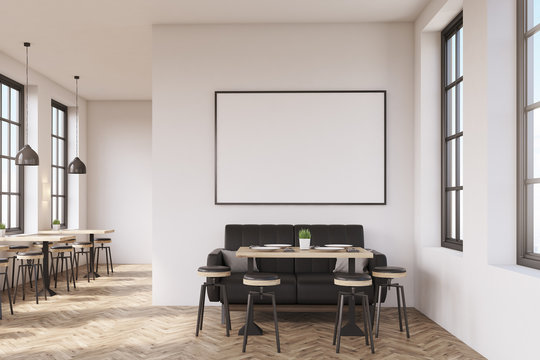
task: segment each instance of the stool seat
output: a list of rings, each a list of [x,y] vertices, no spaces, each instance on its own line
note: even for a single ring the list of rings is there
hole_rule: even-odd
[[[365,273],[334,273],[334,285],[353,287],[357,287],[370,286],[372,285],[372,279],[370,275]]]
[[[278,275],[270,273],[246,273],[243,278],[243,284],[250,286],[275,286],[280,284],[280,279]]]
[[[401,267],[391,266],[379,266],[381,267],[376,267],[374,268],[372,273],[373,277],[391,279],[405,277],[406,275],[406,269]]]
[[[98,238],[100,239],[96,239],[95,238],[94,243],[110,243],[112,242],[111,238]]]
[[[14,252],[25,251],[29,250],[30,247],[26,245],[10,245],[8,249],[5,251],[10,252]]]
[[[228,266],[222,266],[217,265],[213,266],[202,266],[198,268],[198,275],[206,277],[227,277],[231,275],[230,267]]]
[[[54,253],[65,252],[70,252],[73,250],[73,246],[69,245],[55,245],[50,248],[50,252]]]
[[[8,267],[9,261],[9,259],[7,258],[0,258],[0,267]],[[7,277],[7,274],[4,275]]]
[[[0,263],[8,263],[9,259],[7,258],[0,258]]]
[[[90,242],[73,242],[72,245],[73,247],[84,248],[88,248],[92,247],[92,243]]]
[[[36,259],[42,259],[43,257],[43,253],[40,251],[29,251],[25,252],[18,252],[16,255],[18,260],[19,259],[29,259],[27,260]]]

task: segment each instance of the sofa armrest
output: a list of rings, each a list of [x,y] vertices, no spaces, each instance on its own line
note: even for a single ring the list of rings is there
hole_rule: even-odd
[[[221,265],[225,265],[224,262],[222,252],[221,253],[222,248],[217,248],[207,255],[207,266]],[[217,302],[221,300],[219,287],[211,286],[207,288],[208,296],[209,300],[213,302]]]
[[[386,255],[375,250],[369,250],[374,254],[373,258],[369,259],[368,264],[368,271],[371,276],[372,274],[374,267],[379,266],[387,266],[387,262]],[[378,296],[377,291],[377,285],[386,283],[386,280],[380,279],[374,279],[373,284],[373,288],[375,293],[375,300]],[[384,286],[381,293],[381,301],[384,302],[386,298],[387,290]]]

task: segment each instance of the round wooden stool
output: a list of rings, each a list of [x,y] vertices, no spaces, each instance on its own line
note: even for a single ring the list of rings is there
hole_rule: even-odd
[[[76,278],[78,281],[79,258],[80,255],[86,255],[87,278],[89,283],[90,281],[91,272],[90,261],[90,249],[93,246],[91,242],[73,242],[71,245],[74,250],[76,269]],[[93,278],[95,281],[95,271],[93,274]]]
[[[30,251],[26,252],[17,252],[16,257],[20,262],[17,273],[17,277],[15,291],[13,301],[15,304],[18,287],[19,280],[19,276],[22,272],[22,300],[25,300],[25,291],[26,273],[28,272],[29,277],[31,278],[33,272],[35,280],[35,290],[36,304],[40,303],[39,302],[38,297],[38,285],[39,271],[40,269],[43,276],[43,267],[40,262],[43,258],[43,253],[40,251]],[[46,301],[47,299],[46,291],[43,291],[45,299]]]
[[[407,338],[410,338],[406,308],[406,304],[404,291],[404,287],[398,283],[391,283],[393,279],[401,278],[407,275],[406,268],[391,266],[374,267],[372,274],[374,278],[386,279],[386,284],[377,284],[376,292],[377,294],[377,306],[376,327],[375,336],[378,337],[380,316],[381,300],[381,291],[382,287],[390,288],[395,286],[396,291],[398,307],[399,323],[400,331],[403,331],[401,309],[401,300],[403,304],[403,314],[405,322]]]
[[[99,238],[101,239],[96,239],[94,240],[95,252],[96,261],[95,272],[98,273],[99,259],[99,255],[102,249],[103,251],[104,249],[106,259],[107,273],[109,276],[109,262],[110,264],[111,272],[114,273],[110,246],[105,246],[103,245],[108,244],[112,243],[112,242],[111,238]],[[101,245],[99,246],[96,245]]]
[[[10,246],[6,249],[4,251],[14,255],[8,256],[9,257],[7,258],[12,260],[12,270],[11,285],[12,289],[14,287],[16,262],[16,253],[19,252],[26,252],[30,250],[30,247],[26,245],[8,245]],[[5,282],[4,284],[3,291],[5,288]]]
[[[58,270],[58,264],[60,260],[61,266],[60,272],[63,272],[64,264],[65,262],[66,270],[66,280],[67,290],[69,293],[69,284],[70,282],[69,269],[71,266],[71,276],[73,280],[73,287],[76,288],[75,276],[74,271],[73,252],[74,248],[70,245],[53,245],[49,250],[52,256],[53,262],[56,258],[56,267],[54,273],[55,283],[54,287],[57,288]],[[65,256],[65,254],[69,254],[69,257]],[[53,255],[56,254],[56,256]]]
[[[272,298],[273,311],[277,351],[280,354],[280,345],[276,305],[275,294],[274,292],[263,292],[264,287],[281,285],[279,275],[267,273],[246,273],[243,278],[243,285],[259,287],[259,291],[249,291],[248,295],[246,315],[246,321],[244,328],[243,335],[244,335],[242,352],[246,352],[247,341],[249,329],[251,327],[254,320],[253,313],[253,304],[255,296],[257,296],[262,300],[264,296]]]
[[[223,297],[226,331],[226,335],[230,336],[230,332],[231,327],[228,297],[225,284],[216,282],[217,279],[227,277],[231,275],[230,267],[226,266],[220,266],[217,265],[213,266],[202,266],[198,268],[198,275],[208,278],[201,286],[196,331],[196,336],[198,336],[200,330],[202,330],[204,313],[205,299],[207,288],[211,286],[215,286],[219,287],[222,293]]]
[[[5,286],[8,281],[7,279],[8,275],[9,258],[0,258],[0,275],[4,275],[4,279],[3,282]],[[11,292],[9,284],[7,284],[8,296],[8,297],[11,313],[13,316],[13,309],[11,296]],[[2,319],[1,298],[0,300],[0,319]]]
[[[334,333],[333,344],[336,345],[336,353],[339,353],[340,347],[340,342],[342,334],[342,326],[344,301],[347,296],[350,305],[355,303],[356,297],[360,297],[362,301],[362,305],[364,324],[364,333],[366,345],[371,345],[371,352],[375,354],[372,332],[370,311],[369,310],[369,299],[365,292],[357,292],[355,288],[362,287],[372,286],[372,279],[369,274],[361,273],[334,273],[334,284],[340,286],[352,288],[349,292],[341,291],[338,292],[338,301],[337,310]]]

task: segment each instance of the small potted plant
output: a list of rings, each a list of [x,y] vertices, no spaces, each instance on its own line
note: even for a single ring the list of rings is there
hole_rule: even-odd
[[[56,231],[60,230],[60,221],[58,219],[54,219],[56,220],[53,220],[52,225],[52,229]]]
[[[6,225],[4,223],[0,223],[0,237],[4,237],[6,234]]]
[[[309,229],[300,229],[299,233],[299,237],[300,249],[308,249],[310,248],[310,244],[311,234]]]

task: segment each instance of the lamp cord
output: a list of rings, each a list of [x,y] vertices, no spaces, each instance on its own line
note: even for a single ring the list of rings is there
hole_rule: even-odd
[[[26,81],[25,102],[25,111],[26,115],[25,120],[25,144],[28,144],[28,97],[29,87],[28,82],[29,84],[29,78],[28,73],[29,75],[28,65],[29,61],[28,60],[28,49],[29,45],[29,43],[27,47],[25,43],[26,49]]]
[[[76,77],[76,157],[78,157],[79,153],[79,114],[78,95],[78,77]]]

